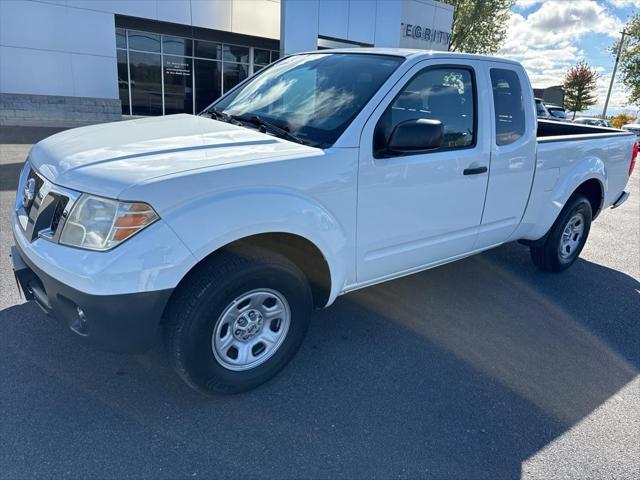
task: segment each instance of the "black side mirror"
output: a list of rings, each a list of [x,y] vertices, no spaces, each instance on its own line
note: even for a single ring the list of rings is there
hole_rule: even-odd
[[[441,147],[443,142],[444,130],[442,123],[438,120],[426,119],[414,119],[401,122],[394,128],[387,143],[387,153],[396,154],[417,153],[421,151],[433,150]]]

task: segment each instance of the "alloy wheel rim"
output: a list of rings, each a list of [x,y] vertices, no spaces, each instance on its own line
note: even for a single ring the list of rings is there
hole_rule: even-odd
[[[275,354],[285,340],[290,326],[291,316],[289,304],[283,295],[273,289],[257,289],[245,293],[232,301],[217,319],[211,340],[212,350],[216,359],[224,368],[234,371],[248,370],[257,367],[265,362]]]
[[[559,254],[562,259],[567,260],[573,257],[580,247],[584,233],[585,225],[585,220],[583,214],[577,213],[570,218],[565,227],[562,234],[559,247]]]

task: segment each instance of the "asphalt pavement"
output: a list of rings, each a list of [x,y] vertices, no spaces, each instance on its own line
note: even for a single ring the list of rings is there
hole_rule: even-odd
[[[556,275],[536,271],[524,246],[511,243],[481,255],[340,297],[333,307],[315,314],[307,339],[292,363],[272,381],[245,395],[209,398],[190,391],[171,371],[160,347],[144,355],[130,356],[103,353],[87,347],[18,295],[8,256],[12,238],[10,220],[17,177],[31,143],[53,132],[36,129],[0,129],[0,479],[48,478],[251,478],[300,479],[304,478],[569,479],[640,478],[640,167],[630,181],[631,198],[620,209],[605,211],[594,224],[585,250],[572,269]]]

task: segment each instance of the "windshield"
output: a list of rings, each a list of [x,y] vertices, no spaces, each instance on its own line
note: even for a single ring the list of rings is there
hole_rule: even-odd
[[[542,101],[536,100],[536,104],[537,114],[539,117],[542,116],[549,116],[549,113],[546,108]]]
[[[307,54],[288,57],[267,68],[205,110],[214,109],[232,116],[256,116],[290,133],[306,144],[322,148],[331,146],[390,75],[405,60],[400,57],[364,54],[341,54]]]
[[[566,114],[564,110],[558,109],[548,109],[549,113],[553,116],[557,118],[564,119],[566,119]]]

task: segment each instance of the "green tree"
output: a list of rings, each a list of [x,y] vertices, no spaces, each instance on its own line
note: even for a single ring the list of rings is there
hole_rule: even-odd
[[[581,112],[596,104],[597,98],[595,91],[597,87],[597,80],[599,77],[595,70],[583,61],[581,61],[570,69],[566,74],[563,85],[565,92],[564,106],[566,110],[573,112],[574,119],[576,112]]]
[[[503,42],[507,33],[506,28],[515,0],[443,0],[454,7],[452,33],[449,45],[449,50],[471,53],[484,54],[495,54]]]
[[[640,14],[634,14],[625,27],[626,35],[620,59],[620,71],[622,82],[629,90],[628,103],[640,108]],[[617,51],[619,40],[612,48],[614,55]]]

